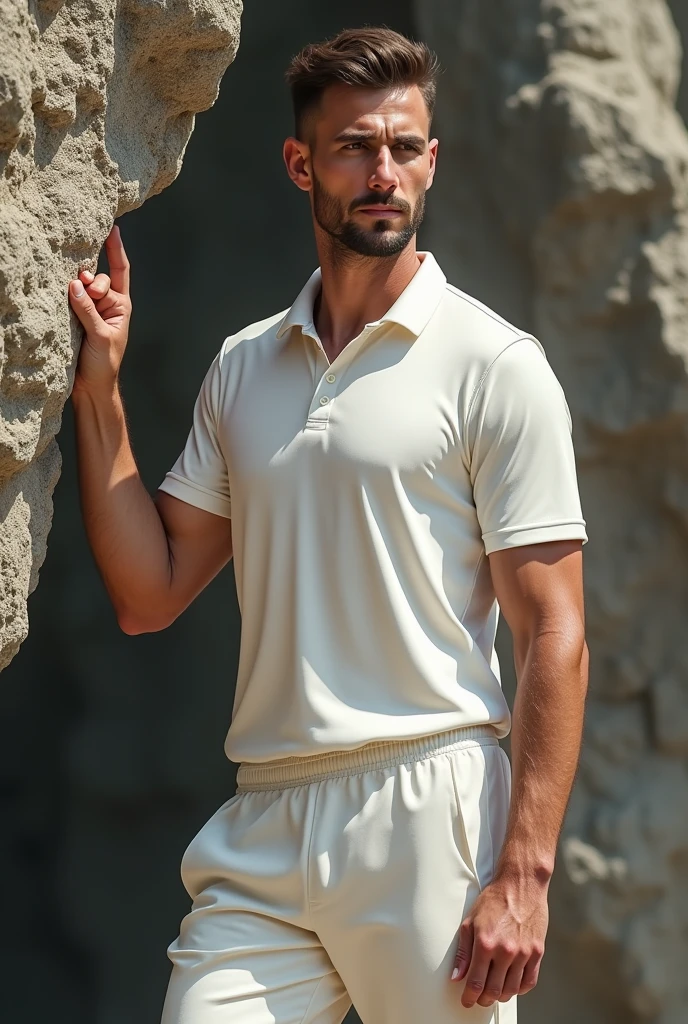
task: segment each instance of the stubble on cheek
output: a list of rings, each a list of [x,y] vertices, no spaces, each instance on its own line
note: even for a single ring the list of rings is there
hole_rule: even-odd
[[[371,205],[380,201],[380,196],[373,192],[360,197],[348,204],[348,211],[339,199],[326,191],[314,174],[313,179],[313,207],[316,223],[340,245],[359,255],[370,257],[383,257],[397,254],[408,244],[422,222],[425,205],[425,193],[421,195],[412,209],[406,201],[401,202],[401,211],[407,213],[406,224],[397,230],[392,229],[387,219],[373,220],[368,227],[359,226],[352,216],[352,210],[367,203]]]

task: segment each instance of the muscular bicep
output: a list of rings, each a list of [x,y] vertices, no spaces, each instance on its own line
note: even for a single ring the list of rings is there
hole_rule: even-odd
[[[547,542],[506,548],[492,552],[488,557],[496,597],[501,611],[511,630],[516,648],[522,648],[541,632],[561,631],[582,637],[584,632],[582,540],[558,540]]]
[[[202,509],[175,497],[164,491],[157,491],[155,503],[167,535],[170,555],[170,582],[169,595],[171,620],[176,618],[232,558],[232,543],[231,519]]]

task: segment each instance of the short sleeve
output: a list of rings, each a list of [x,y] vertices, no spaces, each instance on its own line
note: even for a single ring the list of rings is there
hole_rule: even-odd
[[[497,356],[484,375],[474,395],[467,413],[467,434],[473,495],[486,553],[507,548],[556,540],[579,539],[586,543],[588,538],[581,509],[572,439],[571,416],[563,390],[538,343],[533,339],[524,337],[514,341]]]
[[[195,403],[192,426],[186,444],[179,457],[160,485],[161,490],[197,507],[226,518],[231,518],[231,506],[227,467],[218,438],[218,428],[221,393],[221,362],[218,354],[207,373]]]

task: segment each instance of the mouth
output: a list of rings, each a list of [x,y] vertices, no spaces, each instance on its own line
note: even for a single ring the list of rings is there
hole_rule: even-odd
[[[359,208],[357,212],[377,218],[391,218],[401,215],[401,210],[400,209],[388,206],[383,206],[379,207],[367,207]]]

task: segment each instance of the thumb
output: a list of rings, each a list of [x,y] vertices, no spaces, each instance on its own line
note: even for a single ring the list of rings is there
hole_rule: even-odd
[[[473,924],[469,921],[465,920],[462,924],[460,930],[460,940],[458,949],[455,958],[454,967],[451,977],[452,982],[462,980],[465,976],[471,961],[473,940]]]
[[[94,302],[87,293],[82,282],[78,280],[71,280],[69,289],[70,299],[73,309],[88,334],[93,335],[103,326],[103,321],[95,307]]]

